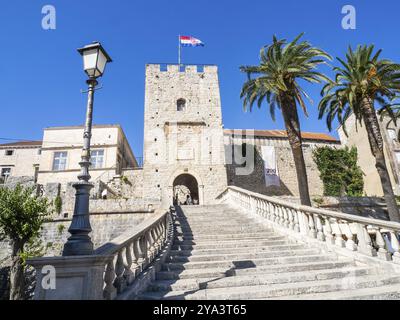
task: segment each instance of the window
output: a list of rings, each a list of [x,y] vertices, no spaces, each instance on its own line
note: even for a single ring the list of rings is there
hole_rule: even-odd
[[[14,150],[6,150],[5,153],[6,156],[12,156],[14,154]]]
[[[102,168],[103,166],[104,154],[104,150],[94,150],[92,151],[91,152],[91,168]]]
[[[7,179],[10,176],[11,172],[11,168],[1,168],[0,183],[5,183]]]
[[[177,111],[184,111],[186,107],[186,103],[185,99],[178,99],[177,102]]]
[[[67,152],[63,151],[65,152],[56,152],[54,153],[53,166],[53,170],[56,171],[61,171],[66,169],[67,156]]]

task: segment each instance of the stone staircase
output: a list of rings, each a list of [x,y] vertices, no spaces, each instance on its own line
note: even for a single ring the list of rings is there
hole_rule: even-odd
[[[249,215],[226,205],[215,205],[211,206],[184,206],[176,209],[175,236],[170,254],[147,291],[137,298],[142,299],[204,299],[215,300],[238,299],[400,299],[400,275],[384,272],[378,268],[357,262],[350,258],[290,239],[268,228]]]

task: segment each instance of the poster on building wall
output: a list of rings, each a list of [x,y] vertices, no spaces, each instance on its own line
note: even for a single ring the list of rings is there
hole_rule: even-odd
[[[276,158],[275,147],[273,146],[262,146],[261,149],[262,153],[262,157],[264,164],[264,172],[265,182],[266,186],[280,186],[280,182],[277,164]]]

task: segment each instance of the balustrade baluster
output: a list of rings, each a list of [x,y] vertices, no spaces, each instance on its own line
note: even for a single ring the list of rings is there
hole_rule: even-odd
[[[146,233],[147,244],[148,252],[147,254],[148,258],[148,264],[149,262],[150,264],[154,257],[154,238],[152,237],[151,230],[148,230]]]
[[[115,266],[115,271],[116,277],[114,281],[114,285],[117,289],[117,293],[121,293],[124,290],[125,286],[125,280],[123,276],[124,274],[124,269],[125,271],[122,253],[123,249],[122,249],[118,251],[117,258]]]
[[[335,240],[332,233],[332,230],[330,222],[330,218],[328,217],[326,217],[324,221],[325,223],[323,227],[324,234],[325,236],[326,242],[330,244],[334,244],[335,242]]]
[[[139,261],[140,257],[139,244],[139,238],[137,238],[133,240],[132,247],[133,251],[132,260],[132,271],[135,278],[138,274],[140,269]]]
[[[309,234],[312,238],[316,238],[317,236],[317,231],[316,233],[314,218],[312,214],[306,214],[308,222],[309,230]]]
[[[157,238],[158,236],[157,243],[157,254],[162,250],[163,244],[163,236],[162,238],[163,230],[162,222],[161,220],[157,226]]]
[[[283,223],[284,227],[288,228],[289,226],[289,212],[288,214],[289,208],[285,207],[282,207],[283,211]]]
[[[372,245],[372,241],[368,231],[367,226],[360,223],[356,223],[357,229],[358,249],[358,251],[370,256],[375,256],[377,255],[376,251],[373,247]]]
[[[333,231],[335,235],[335,244],[340,247],[345,247],[345,241],[344,241],[340,227],[339,221],[337,219],[333,219],[334,223],[332,226]]]
[[[112,258],[107,264],[105,270],[104,276],[104,280],[105,286],[103,290],[103,295],[104,299],[108,300],[112,300],[116,297],[117,293],[117,291],[114,285],[115,274],[114,263],[114,259]]]
[[[267,218],[268,220],[273,221],[273,205],[269,202],[267,202]]]
[[[147,265],[148,258],[147,253],[147,240],[145,234],[139,238],[139,258],[138,262],[140,267],[140,272],[142,272],[145,268]]]
[[[390,261],[391,260],[391,256],[387,249],[386,248],[386,243],[382,235],[380,228],[377,228],[376,231],[376,244],[378,248],[377,252],[377,256],[381,259],[386,261]]]
[[[300,232],[299,218],[300,212],[296,210],[293,210],[294,220],[294,229],[296,232]]]
[[[321,219],[319,215],[314,215],[316,223],[317,235],[317,239],[321,241],[325,241],[325,236],[323,232],[323,227]]]
[[[153,236],[154,241],[153,245],[154,255],[154,259],[157,255],[159,251],[159,238],[157,226],[153,227],[155,228],[152,228],[151,232]]]
[[[294,210],[293,210],[289,208],[288,209],[288,219],[289,223],[288,225],[289,229],[294,230]]]
[[[124,273],[124,277],[126,281],[127,285],[129,285],[133,282],[134,278],[134,274],[131,269],[132,267],[133,262],[132,255],[132,243],[129,243],[125,248],[125,254],[124,269],[125,267]]]
[[[400,244],[395,231],[391,230],[390,232],[391,244],[393,251],[392,259],[394,263],[400,264]]]
[[[349,223],[346,220],[341,226],[342,231],[345,235],[347,239],[345,245],[346,248],[352,251],[356,251],[357,250],[357,246],[355,242],[354,241],[354,236],[351,230]]]
[[[283,210],[281,206],[279,205],[277,206],[278,212],[278,224],[281,225],[282,225],[284,221],[283,214]]]

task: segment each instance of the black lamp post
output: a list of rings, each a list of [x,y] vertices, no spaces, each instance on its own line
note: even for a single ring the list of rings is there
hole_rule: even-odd
[[[73,185],[76,191],[74,211],[71,224],[68,230],[71,235],[64,245],[63,252],[63,256],[80,255],[89,255],[93,253],[93,244],[89,235],[92,230],[89,217],[89,201],[90,191],[93,186],[89,181],[91,177],[89,173],[90,161],[90,145],[92,125],[93,104],[95,87],[98,83],[96,79],[102,76],[104,72],[106,64],[112,60],[98,41],[77,50],[83,57],[83,62],[84,70],[90,78],[87,80],[88,88],[88,99],[87,104],[86,119],[83,137],[83,146],[80,165],[81,169],[78,179],[79,181]]]

